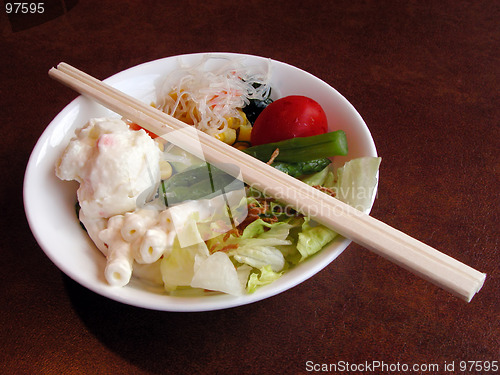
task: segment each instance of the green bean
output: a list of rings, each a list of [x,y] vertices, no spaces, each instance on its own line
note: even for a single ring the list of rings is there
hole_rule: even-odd
[[[308,137],[298,137],[283,141],[259,145],[244,150],[242,151],[253,156],[262,161],[269,161],[274,151],[279,148],[279,154],[273,161],[280,162],[295,163],[341,155],[347,155],[347,139],[344,131],[340,130],[332,132]]]
[[[309,161],[293,163],[275,162],[271,164],[273,167],[294,177],[297,177],[314,173],[318,172],[322,170],[331,163],[331,160],[327,158],[320,158],[322,159],[309,160]]]

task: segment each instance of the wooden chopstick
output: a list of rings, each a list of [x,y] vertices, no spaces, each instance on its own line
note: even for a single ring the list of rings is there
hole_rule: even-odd
[[[219,166],[226,163],[230,163],[239,167],[244,181],[262,192],[290,205],[319,222],[331,228],[340,234],[461,298],[468,302],[479,291],[484,283],[486,275],[358,210],[232,147],[136,99],[65,63],[61,63],[49,71],[50,76],[80,93],[98,102],[113,111],[190,152],[197,154],[202,150],[204,159]]]

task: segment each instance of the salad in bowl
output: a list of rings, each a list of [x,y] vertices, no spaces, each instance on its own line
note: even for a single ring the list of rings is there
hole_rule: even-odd
[[[25,179],[25,207],[32,231],[45,252],[60,269],[81,284],[98,293],[122,302],[153,309],[173,311],[202,311],[231,307],[257,301],[284,291],[305,280],[326,266],[346,248],[349,241],[305,214],[243,181],[229,159],[222,165],[206,162],[203,153],[189,152],[170,141],[168,135],[156,134],[80,96],[61,112],[42,135],[30,158]],[[323,81],[295,67],[266,58],[237,54],[216,53],[186,55],[158,60],[135,67],[109,78],[106,82],[199,130],[295,178],[364,212],[369,212],[374,200],[380,161],[368,129],[353,107],[337,92]]]

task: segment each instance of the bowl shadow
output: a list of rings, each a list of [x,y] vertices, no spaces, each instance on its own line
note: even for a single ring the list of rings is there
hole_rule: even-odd
[[[67,276],[63,274],[63,281],[72,306],[90,333],[113,352],[139,368],[155,374],[176,373],[203,373],[211,366],[223,366],[223,358],[221,352],[225,352],[227,345],[241,347],[241,337],[252,332],[239,329],[241,327],[249,327],[253,325],[245,320],[249,317],[266,313],[260,310],[265,309],[266,303],[253,304],[222,310],[203,312],[169,312],[150,310],[117,302],[97,294],[79,284]],[[219,370],[224,373],[224,366]]]

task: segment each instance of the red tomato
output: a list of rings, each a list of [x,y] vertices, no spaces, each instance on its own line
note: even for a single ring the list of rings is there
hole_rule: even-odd
[[[284,97],[275,101],[266,107],[257,118],[253,126],[251,134],[251,142],[252,146],[268,143],[276,142],[297,137],[302,137],[323,134],[328,131],[327,117],[321,106],[317,102],[310,98],[303,96],[294,95]]]
[[[129,126],[130,129],[133,130],[137,131],[143,129],[152,139],[159,137],[155,134],[135,123],[130,123]]]

